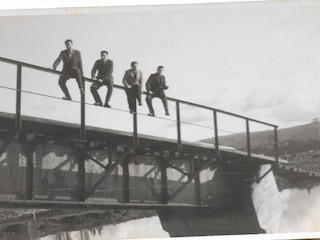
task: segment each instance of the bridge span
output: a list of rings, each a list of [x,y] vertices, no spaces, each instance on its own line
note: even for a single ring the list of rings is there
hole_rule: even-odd
[[[173,236],[254,233],[265,232],[260,228],[251,197],[251,184],[260,182],[269,172],[295,173],[305,179],[319,179],[319,173],[288,167],[285,160],[278,159],[277,126],[217,109],[176,99],[168,98],[176,107],[176,139],[138,133],[138,113],[128,114],[132,119],[132,132],[89,126],[85,122],[85,113],[86,105],[85,96],[81,95],[80,108],[80,124],[70,123],[31,116],[21,114],[21,95],[26,92],[22,87],[22,68],[54,74],[63,74],[60,72],[9,59],[0,58],[3,63],[17,65],[16,88],[4,86],[0,87],[9,91],[15,91],[16,113],[0,112],[0,177],[2,184],[0,188],[0,208],[43,208],[48,209],[57,208],[80,209],[126,209],[157,210],[164,228]],[[215,144],[183,140],[181,133],[181,111],[179,107],[183,104],[212,111],[212,128]],[[247,146],[246,152],[219,145],[218,112],[243,120],[246,127],[245,139]],[[267,125],[274,129],[273,146],[275,156],[265,156],[251,152],[250,122]],[[260,166],[269,165],[271,169],[260,176]],[[122,86],[115,86],[122,92]],[[201,225],[198,221],[207,221]],[[92,79],[84,78],[89,83]]]

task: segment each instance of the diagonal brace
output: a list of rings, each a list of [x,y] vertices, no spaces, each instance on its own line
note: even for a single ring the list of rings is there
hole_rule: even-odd
[[[186,182],[172,194],[169,198],[170,201],[172,199],[176,196],[192,181],[195,177],[199,175],[201,171],[212,164],[214,162],[211,160],[209,160],[206,162],[200,167],[191,175],[189,177],[188,181]]]
[[[121,158],[120,158],[110,165],[110,167],[106,169],[104,174],[103,175],[91,189],[89,189],[85,195],[85,199],[89,198],[95,191],[95,190],[99,188],[100,186],[104,181],[111,173],[116,167],[130,157],[135,154],[136,150],[135,148],[128,148],[128,149]]]
[[[5,139],[0,147],[0,157],[1,157],[3,153],[4,153],[7,148],[11,143],[15,136],[15,134],[9,134],[9,135],[6,140]]]
[[[168,166],[178,171],[184,175],[185,175],[189,177],[191,176],[191,175],[185,172],[177,167],[173,166],[175,165],[169,164],[168,165]]]
[[[61,168],[68,164],[70,162],[71,162],[72,159],[66,159],[66,160],[62,162],[52,169],[55,170],[60,169]]]
[[[98,165],[106,170],[107,169],[111,166],[108,164],[106,166],[102,164],[102,163],[98,161],[94,158],[90,156],[87,157]]]

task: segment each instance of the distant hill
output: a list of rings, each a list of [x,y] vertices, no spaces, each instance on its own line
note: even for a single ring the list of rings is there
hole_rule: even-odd
[[[290,154],[304,151],[320,149],[320,144],[318,139],[318,135],[316,126],[317,125],[313,122],[307,124],[283,129],[278,129],[279,155],[286,153]],[[250,133],[251,139],[251,146],[255,153],[269,154],[273,154],[274,150],[274,132],[273,130],[267,130],[269,131],[253,132]],[[223,136],[219,137],[219,145],[229,146],[241,150],[245,150],[247,145],[245,136],[245,132],[240,134]],[[207,143],[214,143],[214,138],[211,138],[200,141]],[[320,128],[320,122],[319,125]]]

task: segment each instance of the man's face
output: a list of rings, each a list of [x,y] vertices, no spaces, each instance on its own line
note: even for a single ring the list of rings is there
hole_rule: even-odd
[[[136,71],[138,67],[138,63],[136,63],[132,65],[132,69],[135,71]]]
[[[158,68],[157,71],[158,74],[161,75],[162,75],[164,69],[162,68]]]
[[[105,53],[101,53],[101,58],[103,61],[107,61],[108,59],[108,55]]]
[[[66,43],[66,48],[69,50],[71,50],[73,47],[72,41],[71,43],[70,41]]]

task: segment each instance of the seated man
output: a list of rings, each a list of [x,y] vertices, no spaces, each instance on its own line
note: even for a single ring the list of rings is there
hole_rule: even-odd
[[[151,74],[146,83],[147,95],[146,100],[150,113],[147,115],[151,116],[155,116],[154,110],[152,104],[152,99],[155,97],[160,98],[162,101],[164,106],[165,112],[166,115],[170,115],[168,109],[168,105],[166,96],[164,90],[168,89],[168,87],[166,84],[165,76],[162,75],[164,68],[163,66],[159,66],[157,69],[157,73]],[[150,92],[151,90],[152,94]]]
[[[62,60],[63,62],[63,67],[62,72],[66,73],[64,74],[66,75],[61,75],[59,79],[59,84],[61,88],[65,95],[63,99],[67,100],[71,100],[72,99],[67,88],[66,83],[70,78],[76,78],[81,93],[84,93],[84,85],[82,77],[83,76],[82,61],[80,52],[77,50],[73,49],[73,44],[72,40],[69,39],[65,41],[66,50],[61,51],[59,56],[56,60],[53,65],[53,69],[56,70],[57,66],[59,65]]]
[[[140,106],[142,105],[141,99],[141,95],[142,77],[142,71],[137,68],[138,66],[138,62],[132,62],[131,65],[131,69],[127,70],[124,75],[123,80],[123,82],[127,96],[128,103],[130,111],[130,113],[135,112],[136,112],[136,99],[137,99]]]
[[[96,72],[98,69],[98,74],[96,78],[96,80],[91,86],[91,92],[95,100],[95,101],[94,105],[101,106],[102,106],[102,102],[97,90],[104,85],[107,86],[108,90],[106,96],[104,107],[109,107],[110,109],[109,101],[111,97],[113,90],[113,75],[112,77],[113,69],[113,61],[111,61],[108,57],[108,52],[106,51],[101,51],[101,59],[97,60],[94,65],[93,70],[92,68],[91,75],[92,79],[95,79]]]

